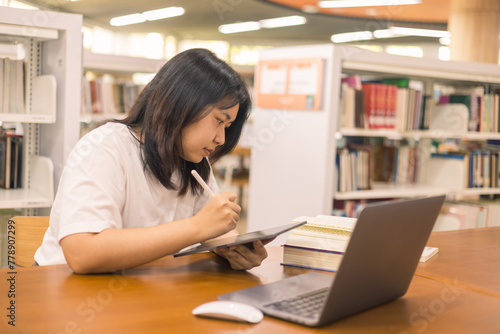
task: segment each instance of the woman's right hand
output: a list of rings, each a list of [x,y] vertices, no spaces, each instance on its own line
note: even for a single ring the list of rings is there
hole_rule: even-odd
[[[217,237],[230,231],[236,228],[240,213],[241,213],[241,207],[235,202],[237,195],[230,192],[223,193],[216,193],[211,199],[193,218],[194,218],[199,228],[204,231],[206,236],[205,240]]]

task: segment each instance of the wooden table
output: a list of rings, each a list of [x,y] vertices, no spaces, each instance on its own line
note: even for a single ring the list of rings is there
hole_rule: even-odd
[[[440,248],[439,254],[420,266],[407,294],[402,298],[321,328],[309,328],[266,316],[262,322],[254,325],[196,317],[191,314],[192,309],[205,302],[216,300],[217,295],[299,274],[307,270],[281,266],[282,252],[281,247],[268,247],[269,256],[260,267],[247,271],[232,271],[223,261],[208,253],[176,258],[166,257],[150,264],[116,274],[96,275],[75,275],[64,265],[0,270],[0,307],[2,314],[0,322],[0,333],[167,333],[288,333],[398,333],[500,333],[500,301],[498,289],[500,247],[498,243],[499,227],[490,234],[485,230],[469,232],[441,232],[433,234],[429,243]],[[10,301],[15,301],[15,327],[8,325]],[[8,296],[10,290],[15,292],[15,299]],[[16,284],[11,287],[9,279]],[[462,242],[458,247],[456,240]]]
[[[444,282],[482,293],[500,298],[500,227],[487,228],[469,229],[463,230],[432,233],[428,243],[429,246],[434,246],[439,248],[438,254],[425,263],[418,264],[417,275]]]

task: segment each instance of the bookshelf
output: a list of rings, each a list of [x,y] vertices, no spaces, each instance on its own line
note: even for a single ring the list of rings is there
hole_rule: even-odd
[[[253,114],[254,130],[250,175],[248,231],[286,223],[296,217],[306,215],[331,214],[335,201],[352,200],[372,200],[424,196],[437,194],[460,195],[500,194],[500,187],[460,189],[432,186],[422,181],[430,171],[426,169],[427,156],[418,161],[419,176],[414,184],[373,183],[370,190],[338,191],[337,179],[339,171],[336,164],[337,149],[344,143],[352,139],[378,138],[395,141],[404,139],[418,142],[418,148],[423,152],[431,152],[433,141],[452,139],[484,142],[500,139],[500,133],[494,132],[431,130],[413,130],[342,128],[340,117],[342,102],[341,98],[343,77],[356,75],[365,80],[402,77],[420,81],[426,94],[433,94],[436,86],[483,86],[500,87],[500,69],[497,65],[477,63],[446,62],[435,59],[413,58],[372,52],[348,46],[328,45],[311,45],[307,46],[280,47],[261,51],[256,73],[256,84],[260,79],[259,69],[265,62],[273,62],[319,58],[323,60],[323,73],[321,109],[317,110],[296,109],[285,100],[273,108],[259,108],[259,92],[257,92],[256,108]]]
[[[22,187],[14,189],[0,189],[0,209],[12,208],[27,209],[28,215],[33,208],[48,208],[52,205],[54,194],[63,166],[78,138],[78,122],[80,103],[80,83],[82,63],[81,29],[83,20],[80,15],[2,7],[0,14],[0,43],[8,49],[17,50],[15,57],[24,60],[24,102],[25,108],[23,113],[0,113],[0,120],[4,123],[21,123],[23,131],[22,173]]]
[[[96,124],[107,119],[119,119],[125,117],[126,114],[118,111],[117,103],[123,103],[125,110],[135,98],[141,88],[132,83],[132,76],[136,73],[154,74],[163,66],[166,61],[165,59],[152,59],[136,57],[93,53],[89,51],[84,51],[83,56],[83,67],[85,72],[90,72],[96,77],[89,81],[86,77],[83,84],[84,92],[82,99],[82,110],[80,119],[82,136]],[[86,85],[94,84],[98,81],[97,88],[100,92],[97,99],[89,86],[87,89]],[[130,93],[119,95],[116,86],[119,82],[122,85],[120,89]],[[107,82],[102,78],[107,75],[113,82]],[[123,96],[129,97],[124,104]],[[114,106],[109,105],[110,100],[114,101]],[[129,88],[122,88],[124,84]],[[108,85],[104,89],[102,85]],[[105,107],[104,101],[108,101]],[[118,98],[121,102],[116,102]]]
[[[138,73],[153,74],[157,73],[167,60],[165,59],[152,59],[128,56],[95,53],[86,50],[83,54],[83,67],[85,72],[93,72],[98,78],[108,74],[118,80],[127,81],[131,82],[133,74]],[[80,120],[82,124],[82,128],[86,124],[90,124],[102,121],[106,119],[115,118],[121,118],[126,115],[122,113],[92,113],[83,111]],[[253,85],[253,78],[254,66],[233,66],[248,83],[250,87]]]

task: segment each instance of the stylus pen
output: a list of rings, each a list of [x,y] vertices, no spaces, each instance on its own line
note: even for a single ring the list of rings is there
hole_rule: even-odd
[[[191,173],[202,187],[203,187],[211,197],[215,195],[214,194],[213,192],[202,178],[198,173],[197,171],[193,169],[191,172]]]

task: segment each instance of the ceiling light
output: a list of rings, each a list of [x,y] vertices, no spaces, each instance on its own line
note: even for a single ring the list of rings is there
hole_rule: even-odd
[[[274,28],[290,26],[301,25],[306,23],[306,18],[301,16],[294,15],[294,16],[281,17],[277,18],[261,20],[259,22],[261,27],[264,28]]]
[[[183,7],[169,7],[160,9],[143,12],[142,14],[136,13],[119,17],[115,17],[110,20],[110,24],[113,26],[120,26],[134,24],[139,23],[172,17],[183,15],[185,11]]]
[[[396,35],[389,29],[384,29],[380,30],[377,30],[373,32],[373,36],[376,38],[387,38],[398,37],[401,35]]]
[[[434,37],[440,38],[444,37],[450,37],[451,33],[447,31],[441,30],[421,29],[417,28],[397,27],[390,27],[389,29],[392,34],[397,35],[407,35],[411,36]]]
[[[366,7],[377,6],[403,5],[420,4],[422,0],[335,0],[331,1],[319,1],[318,6],[322,8],[332,8],[355,7],[361,7],[368,6]]]
[[[230,24],[220,25],[218,29],[220,33],[226,34],[242,32],[259,30],[260,28],[260,23],[255,21],[250,21],[246,22],[243,22]]]
[[[439,30],[423,29],[417,28],[395,27],[391,27],[388,29],[377,30],[372,33],[375,38],[389,38],[405,36],[416,36],[425,37],[446,38],[450,38],[451,34],[447,31]]]
[[[120,26],[133,24],[145,22],[146,20],[141,14],[137,13],[134,14],[126,15],[125,16],[115,17],[110,20],[110,24],[113,26]]]
[[[368,31],[359,31],[357,32],[353,32],[336,34],[331,36],[331,38],[332,42],[337,43],[343,43],[348,42],[365,40],[369,40],[373,38],[373,36],[372,32]]]
[[[141,14],[149,21],[151,21],[161,19],[183,15],[185,12],[184,8],[180,7],[167,7],[169,8],[164,8],[155,10],[147,11]]]
[[[277,18],[267,19],[256,21],[241,22],[237,23],[221,25],[218,29],[220,33],[226,34],[242,32],[259,30],[262,28],[275,28],[305,24],[306,20],[304,17],[295,15],[293,16],[281,17]]]

